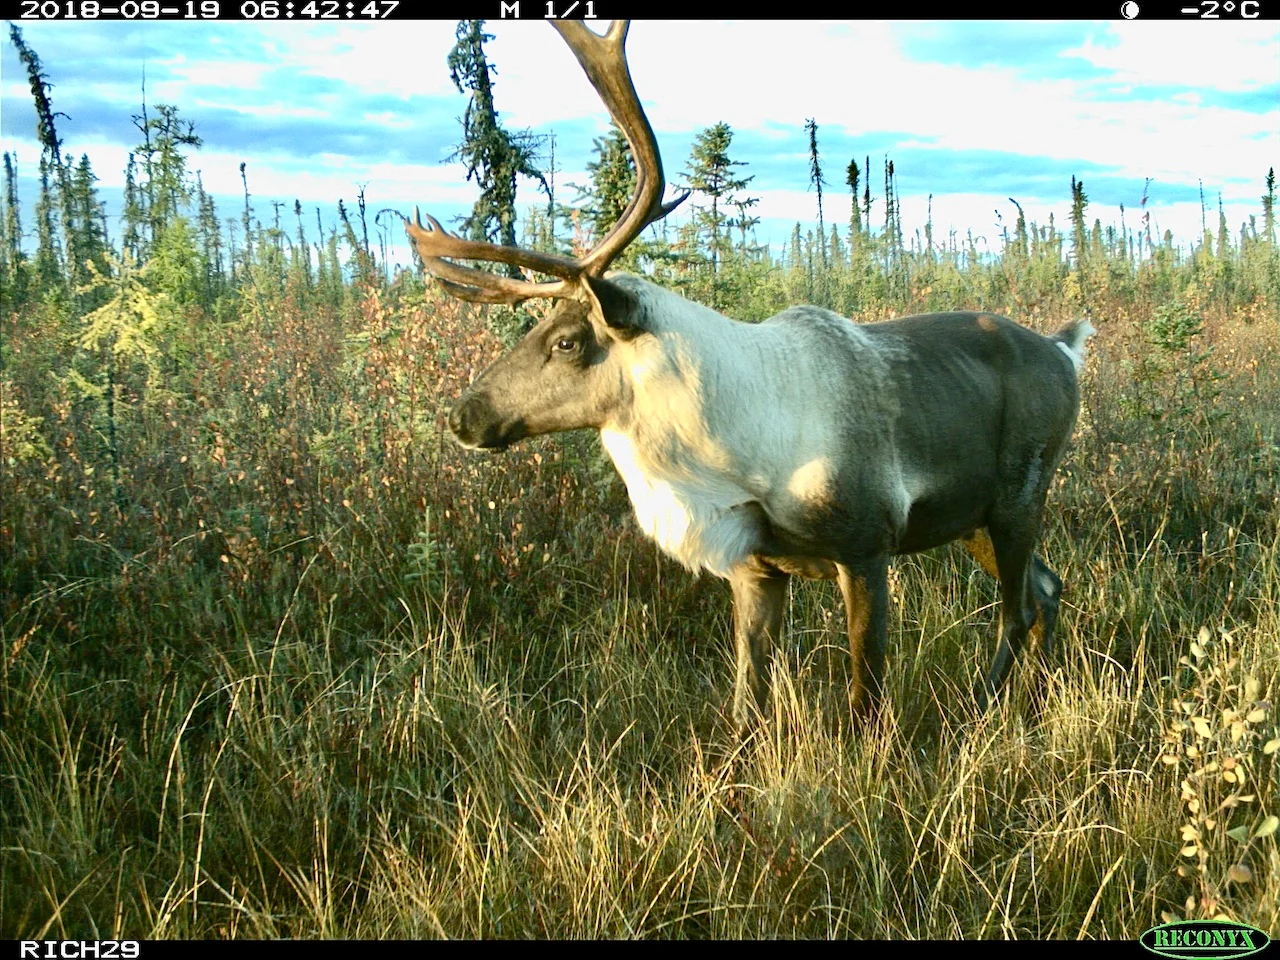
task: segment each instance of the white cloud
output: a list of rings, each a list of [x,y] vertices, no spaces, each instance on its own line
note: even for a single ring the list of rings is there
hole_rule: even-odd
[[[1097,43],[1090,38],[1082,46],[1065,51],[1064,56],[1077,57],[1112,74],[1109,82],[1142,85],[1184,85],[1200,83],[1219,91],[1253,90],[1280,83],[1280,28],[1274,22],[1257,20],[1204,23],[1189,21],[1119,21],[1109,25],[1107,42]]]
[[[634,83],[656,129],[692,132],[722,120],[736,128],[753,129],[769,122],[792,125],[828,105],[846,108],[860,97],[850,78],[855,63],[859,72],[880,73],[904,64],[888,24],[864,22],[849,26],[797,21],[675,22],[644,21],[632,25],[626,45]],[[500,71],[494,97],[515,126],[540,126],[585,116],[599,117],[602,129],[606,121],[600,103],[569,50],[544,23],[490,23],[496,38],[490,49]],[[802,74],[793,67],[798,62],[806,65]]]
[[[231,90],[257,90],[262,84],[263,76],[272,69],[271,65],[263,61],[247,60],[190,61],[185,55],[179,54],[167,60],[161,60],[157,66],[167,70],[171,75],[155,87],[153,93],[158,99],[166,101],[178,101],[189,87],[195,86]]]
[[[322,28],[295,24],[272,24],[263,27],[276,67],[305,75],[339,78],[355,92],[389,94],[403,97],[457,95],[443,64],[454,42],[455,21],[406,21],[394,23],[326,25]],[[305,92],[305,82],[299,81],[293,88]]]

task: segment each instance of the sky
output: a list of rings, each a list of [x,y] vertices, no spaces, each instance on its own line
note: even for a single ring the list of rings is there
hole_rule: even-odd
[[[992,250],[1021,205],[1031,221],[1067,223],[1072,175],[1083,181],[1091,219],[1137,227],[1145,185],[1153,228],[1186,244],[1201,233],[1201,184],[1215,230],[1219,196],[1233,233],[1260,211],[1266,170],[1280,162],[1280,24],[1276,21],[1117,21],[1003,22],[636,21],[626,44],[634,83],[659,140],[669,184],[679,185],[696,133],[722,120],[734,130],[730,154],[753,179],[744,193],[759,198],[757,238],[779,250],[798,220],[807,229],[816,224],[817,198],[809,183],[806,119],[817,122],[827,223],[848,224],[847,163],[870,156],[873,196],[882,195],[885,156],[894,160],[905,232],[923,230],[931,197],[935,239],[970,231]],[[314,239],[315,210],[332,223],[340,197],[351,209],[362,187],[371,216],[386,207],[410,214],[415,204],[445,222],[468,211],[478,192],[450,156],[459,140],[466,97],[453,87],[446,64],[457,21],[386,21],[371,24],[92,22],[21,23],[24,39],[44,62],[65,151],[88,153],[109,213],[118,216],[128,150],[141,139],[130,118],[141,111],[143,74],[148,103],[174,103],[204,142],[191,159],[224,218],[238,218],[243,203],[239,167],[243,160],[257,217],[270,221],[273,201],[301,201]],[[506,128],[555,136],[557,200],[572,200],[571,183],[588,183],[593,139],[606,133],[608,117],[567,47],[545,23],[487,21],[496,107]],[[31,228],[39,150],[28,82],[6,33],[0,58],[0,146],[18,158],[25,227]],[[390,229],[392,261],[409,261],[399,226]],[[520,182],[519,206],[539,202],[532,183]],[[874,203],[873,223],[883,225],[883,205]]]

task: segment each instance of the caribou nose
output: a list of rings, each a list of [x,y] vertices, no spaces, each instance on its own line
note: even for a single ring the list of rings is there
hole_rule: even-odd
[[[494,416],[492,406],[486,396],[469,392],[458,400],[451,411],[448,420],[449,429],[461,444],[471,447],[481,446],[486,433],[493,424]]]
[[[449,429],[455,436],[461,439],[461,434],[464,428],[464,416],[465,400],[461,400],[452,407],[448,419],[448,425]]]

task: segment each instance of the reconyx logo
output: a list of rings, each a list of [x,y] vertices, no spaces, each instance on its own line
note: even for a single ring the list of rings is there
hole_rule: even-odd
[[[1141,944],[1150,951],[1164,957],[1181,960],[1207,958],[1223,960],[1248,956],[1264,949],[1271,941],[1266,933],[1248,925],[1227,921],[1202,920],[1167,923],[1147,930],[1140,938]]]

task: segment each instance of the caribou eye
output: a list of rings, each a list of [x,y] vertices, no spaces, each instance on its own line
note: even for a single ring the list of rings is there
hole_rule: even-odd
[[[570,353],[578,348],[578,341],[574,339],[565,337],[556,341],[554,349],[561,352]]]

